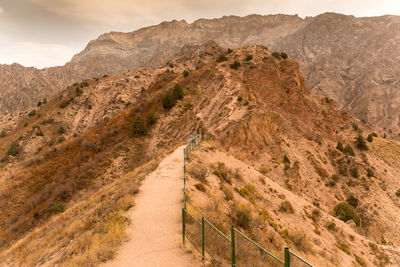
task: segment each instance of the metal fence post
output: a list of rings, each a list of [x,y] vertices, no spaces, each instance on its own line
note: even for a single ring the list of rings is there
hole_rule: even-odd
[[[231,259],[232,267],[235,267],[236,263],[235,265],[235,235],[234,231],[235,231],[233,226],[231,226]]]
[[[290,253],[289,248],[285,248],[284,251],[284,266],[286,267],[290,267]]]
[[[186,208],[186,159],[184,156],[184,187],[183,191],[184,189],[184,193],[183,196],[184,194],[183,206],[185,210]],[[184,153],[185,155],[185,152]]]
[[[204,261],[205,257],[205,220],[203,216],[202,218],[202,258]]]
[[[182,208],[182,231],[183,241],[183,245],[185,245],[185,210],[186,209]]]

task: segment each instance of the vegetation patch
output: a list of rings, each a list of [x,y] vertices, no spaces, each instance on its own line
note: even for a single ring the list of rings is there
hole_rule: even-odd
[[[345,222],[350,221],[348,220],[353,220],[356,225],[359,226],[360,226],[361,220],[359,216],[355,211],[351,205],[346,202],[340,202],[334,207],[333,214],[336,217]]]

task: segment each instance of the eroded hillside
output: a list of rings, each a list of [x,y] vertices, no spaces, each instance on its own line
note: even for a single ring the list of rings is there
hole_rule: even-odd
[[[229,51],[210,42],[202,46],[187,46],[184,53],[159,69],[136,69],[120,75],[86,80],[76,84],[31,112],[4,119],[9,128],[0,145],[2,177],[0,196],[0,212],[5,215],[0,218],[0,259],[11,265],[31,265],[44,263],[96,265],[112,258],[124,238],[125,221],[124,212],[132,206],[141,181],[156,165],[165,152],[186,141],[188,136],[201,131],[207,140],[191,159],[189,170],[190,202],[194,212],[205,215],[223,229],[235,225],[265,246],[278,253],[287,245],[317,265],[352,266],[350,264],[397,265],[400,259],[398,254],[400,218],[396,216],[400,203],[398,173],[399,144],[395,141],[376,137],[373,131],[343,111],[337,109],[331,99],[310,94],[296,62],[281,55],[272,53],[264,46],[251,46]],[[238,212],[246,214],[248,224],[237,220]]]

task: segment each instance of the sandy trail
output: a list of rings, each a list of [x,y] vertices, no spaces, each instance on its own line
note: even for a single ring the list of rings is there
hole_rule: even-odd
[[[116,267],[131,266],[202,266],[199,261],[195,260],[194,256],[184,252],[181,246],[182,242],[181,225],[181,214],[183,191],[183,151],[184,145],[164,158],[159,165],[158,168],[145,179],[140,192],[136,199],[136,203],[133,209],[129,210],[129,216],[132,221],[129,231],[130,240],[124,245],[115,259],[104,265]]]

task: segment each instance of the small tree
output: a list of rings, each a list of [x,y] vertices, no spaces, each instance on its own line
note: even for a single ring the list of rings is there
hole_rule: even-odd
[[[0,134],[0,138],[4,138],[6,135],[6,131],[4,130],[2,130]]]
[[[8,151],[8,155],[15,156],[19,153],[20,147],[18,143],[14,142],[10,145],[10,147]]]
[[[357,148],[359,148],[361,150],[368,150],[368,147],[365,141],[365,140],[361,134],[360,134],[356,137],[355,141]]]
[[[273,51],[272,56],[276,58],[280,58],[280,54],[278,52],[274,52]]]
[[[163,102],[163,108],[167,110],[168,110],[175,106],[176,102],[176,101],[173,95],[172,94],[168,94],[164,97]]]
[[[338,149],[338,150],[343,152],[344,149],[343,146],[342,142],[339,141],[337,144],[336,149]]]
[[[65,132],[65,131],[64,127],[60,127],[58,131],[59,134],[64,134]]]
[[[245,59],[247,61],[249,61],[253,59],[253,56],[252,55],[248,55]]]
[[[139,115],[134,121],[132,127],[132,131],[133,135],[137,136],[141,136],[147,134],[148,130],[148,126],[147,122],[143,117]]]
[[[370,142],[374,141],[373,140],[373,135],[371,134],[370,133],[367,137],[367,141]]]
[[[151,113],[148,113],[146,117],[146,122],[147,120],[148,125],[154,125],[158,119],[157,115],[153,112],[149,112]]]
[[[287,59],[288,57],[288,55],[284,52],[283,51],[280,55],[283,59]]]
[[[176,101],[177,100],[182,99],[184,95],[184,94],[183,90],[179,84],[176,84],[174,90],[173,88],[172,94]]]
[[[351,156],[355,156],[355,155],[354,151],[350,145],[345,145],[347,146],[343,149],[343,153],[344,153]]]
[[[236,59],[235,62],[232,64],[230,66],[231,69],[238,69],[240,66],[240,61],[239,63]]]
[[[183,77],[185,78],[189,75],[189,71],[188,70],[184,70],[183,73]]]

